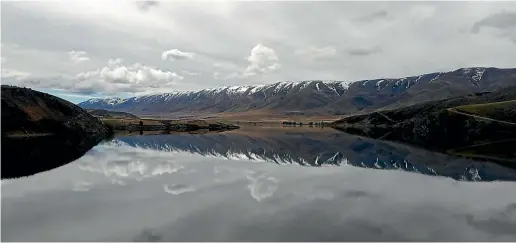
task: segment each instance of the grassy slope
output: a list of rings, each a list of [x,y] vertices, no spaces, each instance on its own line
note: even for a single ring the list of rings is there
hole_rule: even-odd
[[[455,107],[456,110],[466,113],[498,120],[512,122],[516,123],[516,100],[509,100],[511,101],[496,102],[483,104],[479,104],[467,105]]]

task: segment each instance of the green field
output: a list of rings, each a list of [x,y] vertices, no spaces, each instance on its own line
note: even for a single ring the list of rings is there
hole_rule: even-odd
[[[503,121],[514,122],[516,123],[516,100],[512,100],[508,101],[498,102],[481,104],[467,105],[455,107],[456,110],[466,113],[479,116]]]

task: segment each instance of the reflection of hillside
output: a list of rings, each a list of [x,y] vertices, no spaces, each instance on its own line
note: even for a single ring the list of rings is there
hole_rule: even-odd
[[[401,170],[429,175],[436,175],[449,177],[458,180],[486,181],[499,180],[516,180],[516,171],[505,168],[498,165],[484,162],[478,162],[449,156],[403,145],[360,137],[326,130],[314,132],[299,132],[294,130],[290,132],[267,133],[267,135],[255,136],[257,134],[239,132],[196,135],[185,134],[171,135],[137,136],[118,137],[115,142],[120,142],[131,146],[164,151],[175,151],[188,152],[208,156],[223,157],[231,159],[270,162],[280,164],[296,164],[304,166],[338,166],[344,164],[360,167],[376,169],[390,169]]]

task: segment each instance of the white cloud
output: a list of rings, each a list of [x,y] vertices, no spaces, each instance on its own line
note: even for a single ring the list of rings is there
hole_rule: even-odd
[[[112,66],[107,66],[97,70],[85,72],[82,72],[76,75],[77,83],[75,83],[74,88],[80,91],[87,91],[99,88],[104,91],[106,90],[111,93],[122,92],[132,92],[130,93],[144,92],[149,89],[168,88],[173,87],[179,81],[183,80],[184,77],[179,75],[175,72],[165,71],[137,63],[130,66],[124,66],[120,65]]]
[[[3,79],[7,79],[22,80],[26,78],[30,77],[31,73],[21,71],[13,69],[3,68],[1,70],[1,78]]]
[[[240,78],[243,76],[237,72],[232,72],[228,74],[225,74],[225,75],[219,72],[214,72],[212,76],[214,80],[226,80]]]
[[[247,59],[250,65],[246,69],[243,75],[244,77],[253,76],[260,74],[268,73],[276,70],[281,67],[278,56],[274,50],[262,44],[258,44],[251,50],[251,54]]]
[[[68,52],[70,60],[75,63],[79,63],[83,62],[88,61],[91,59],[85,55],[87,55],[88,54],[84,51],[70,51]]]
[[[123,59],[119,58],[115,58],[113,59],[109,59],[108,62],[108,66],[111,66],[121,64],[123,61]]]
[[[163,60],[180,60],[193,59],[194,55],[194,53],[184,52],[177,49],[171,49],[173,50],[169,50],[162,53],[161,58]]]
[[[187,71],[189,70],[182,70],[182,73],[186,75],[193,76],[200,76],[201,74],[202,73]]]
[[[2,79],[7,78],[8,84],[22,86],[26,86],[40,88],[48,88],[57,89],[74,93],[89,94],[96,93],[113,94],[125,92],[135,94],[145,93],[158,90],[164,92],[166,92],[174,89],[178,82],[184,79],[184,77],[174,72],[166,71],[137,63],[127,66],[116,64],[112,61],[110,65],[94,70],[81,72],[72,77],[32,77],[29,73],[19,72],[7,69],[2,69]]]
[[[309,47],[301,49],[296,50],[293,55],[299,56],[312,60],[332,57],[336,55],[337,51],[333,46],[320,47],[314,46],[309,46]]]
[[[213,68],[214,67],[227,70],[241,70],[242,68],[234,63],[230,62],[217,62],[213,64]]]

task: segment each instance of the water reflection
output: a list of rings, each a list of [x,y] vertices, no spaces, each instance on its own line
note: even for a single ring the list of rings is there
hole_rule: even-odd
[[[100,142],[100,139],[88,138],[80,138],[73,136],[41,135],[43,136],[28,136],[10,137],[2,136],[1,155],[2,164],[1,179],[7,179],[28,176],[57,168],[73,161],[83,156],[88,151]]]
[[[97,146],[76,161],[55,169],[24,178],[2,181],[2,241],[380,241],[516,241],[516,195],[514,189],[515,172],[499,165],[461,159],[393,143],[378,141],[327,130],[304,130],[297,128],[282,130],[261,128],[261,130],[242,130],[225,133],[194,135],[187,134],[144,136],[123,136]]]
[[[184,135],[125,136],[116,138],[113,143],[124,146],[172,152],[187,152],[208,157],[222,158],[232,160],[241,160],[255,162],[269,162],[282,165],[321,166],[340,166],[344,164],[365,168],[393,170],[400,170],[433,176],[444,176],[459,180],[473,181],[516,180],[516,170],[492,163],[459,158],[399,144],[377,140],[337,132],[328,129],[321,131],[313,132],[282,132],[264,135],[245,132],[236,132],[198,135]]]

